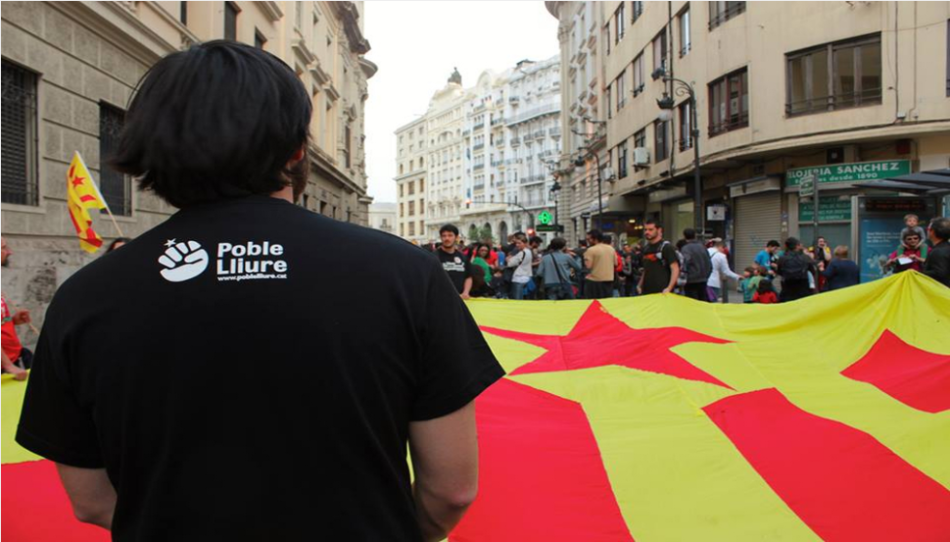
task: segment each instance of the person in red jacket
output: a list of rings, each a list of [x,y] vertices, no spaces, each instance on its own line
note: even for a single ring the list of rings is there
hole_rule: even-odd
[[[765,280],[761,280],[756,291],[753,295],[753,303],[766,304],[771,304],[778,303],[778,298],[772,286],[771,281]]]

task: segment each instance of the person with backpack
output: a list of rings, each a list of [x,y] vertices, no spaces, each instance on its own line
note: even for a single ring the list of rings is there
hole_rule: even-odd
[[[687,227],[683,232],[685,243],[680,250],[684,258],[684,275],[686,276],[685,285],[683,290],[686,297],[706,302],[710,301],[707,291],[707,283],[713,270],[711,255],[698,240],[696,230]]]
[[[648,243],[643,251],[643,270],[638,287],[638,293],[642,295],[657,293],[670,293],[674,291],[681,271],[681,266],[675,249],[671,243],[663,239],[663,228],[654,220],[650,219],[644,222],[644,236]]]
[[[548,300],[575,299],[573,286],[570,280],[570,274],[572,269],[577,273],[581,273],[581,266],[575,258],[567,252],[565,239],[559,237],[553,239],[549,245],[549,252],[543,256],[536,274],[541,277]]]
[[[506,265],[508,269],[513,269],[511,280],[511,288],[510,299],[520,300],[525,299],[526,291],[532,281],[532,265],[533,257],[531,249],[528,246],[528,239],[522,234],[517,234],[514,239],[515,252],[507,261]]]
[[[816,268],[815,261],[803,253],[801,242],[797,238],[791,237],[785,241],[786,250],[783,256],[777,262],[777,273],[782,279],[782,289],[780,298],[783,303],[807,297],[813,293],[810,283],[809,275],[814,276]]]

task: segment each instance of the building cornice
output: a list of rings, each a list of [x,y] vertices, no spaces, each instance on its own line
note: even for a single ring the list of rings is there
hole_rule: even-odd
[[[270,22],[278,22],[284,15],[277,2],[273,1],[263,1],[259,2],[256,2]]]
[[[319,171],[324,173],[330,178],[361,197],[366,195],[366,187],[360,185],[353,180],[339,169],[323,151],[311,145],[309,152],[310,159],[312,164],[317,167]]]
[[[330,2],[343,26],[348,42],[350,50],[357,54],[365,54],[369,52],[371,48],[369,41],[363,36],[359,26],[359,14],[358,10],[353,2],[345,1]]]

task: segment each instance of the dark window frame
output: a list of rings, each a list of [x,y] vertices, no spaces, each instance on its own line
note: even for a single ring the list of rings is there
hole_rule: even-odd
[[[670,121],[655,120],[654,123],[654,163],[662,162],[670,157],[670,138],[669,129]]]
[[[179,19],[182,25],[187,26],[188,22],[188,1],[180,1],[180,8]]]
[[[237,39],[238,18],[240,14],[240,8],[233,2],[225,2],[224,9],[224,39],[236,41]]]
[[[108,165],[109,160],[117,148],[120,135],[124,124],[126,112],[122,109],[106,102],[99,102],[99,191],[114,216],[132,216],[132,194],[131,177],[115,170]],[[102,213],[108,213],[103,208]]]
[[[669,47],[668,28],[664,27],[651,41],[653,61],[653,68],[652,77],[655,80],[662,76],[661,69],[665,71],[668,65],[670,52]],[[657,50],[658,40],[660,44],[660,53],[659,58]]]
[[[614,36],[615,44],[617,44],[625,37],[625,27],[626,23],[625,16],[625,2],[621,1],[614,14]]]
[[[636,97],[644,91],[645,85],[644,57],[644,53],[642,50],[634,59],[631,63],[632,83],[632,92],[634,97]]]
[[[618,156],[617,161],[618,169],[617,178],[622,179],[628,176],[628,160],[629,148],[627,140],[623,140],[617,147],[617,154]]]
[[[254,46],[259,49],[264,50],[268,40],[263,34],[260,30],[255,28],[254,42]]]
[[[875,33],[823,44],[785,54],[786,89],[785,114],[790,117],[874,105],[881,105],[883,101],[883,56],[881,33]],[[863,87],[863,59],[860,51],[869,46],[877,46],[882,65],[878,67],[880,87],[866,91]],[[850,93],[837,93],[835,88],[841,74],[838,67],[836,52],[852,49],[853,77],[854,90]],[[827,84],[826,96],[813,96],[812,81],[815,73],[814,58],[818,53],[824,53]],[[797,62],[801,63],[804,95],[801,100],[793,102],[793,67]],[[948,74],[948,92],[950,92],[950,74]]]
[[[709,21],[708,26],[710,32],[728,21],[740,15],[746,11],[746,1],[709,1]]]
[[[677,106],[679,134],[679,149],[681,152],[693,148],[693,133],[691,103],[688,99]]]
[[[750,100],[748,68],[744,67],[727,74],[709,83],[708,87],[709,119],[708,133],[710,137],[749,126],[749,106],[742,112],[743,96],[746,102]],[[740,91],[738,98],[738,113],[733,116],[732,101],[729,95],[733,79],[739,77]],[[721,102],[725,104],[725,112],[721,120],[716,110]],[[718,86],[720,100],[716,100],[715,93]]]
[[[623,69],[615,80],[617,109],[618,113],[626,104],[626,93],[624,80],[627,76],[626,69]]]
[[[38,104],[39,74],[3,58],[2,63],[2,106],[3,112],[2,151],[2,203],[9,204],[39,207],[39,125]]]
[[[647,144],[646,143],[647,134],[646,136],[646,128],[642,128],[634,133],[633,140],[634,138],[634,148],[646,148]]]
[[[691,37],[692,29],[692,17],[689,3],[687,3],[685,7],[680,11],[677,17],[677,28],[679,32],[680,43],[679,56],[681,58],[685,57],[690,52],[692,41]],[[684,30],[683,25],[684,19],[688,27]]]
[[[642,16],[644,8],[644,1],[632,0],[631,11],[632,14],[631,19],[631,23],[634,23]]]

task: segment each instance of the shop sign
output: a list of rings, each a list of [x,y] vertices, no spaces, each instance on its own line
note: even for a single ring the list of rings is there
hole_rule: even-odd
[[[828,197],[819,197],[819,222],[844,221],[850,221],[852,217],[852,203],[850,197],[841,201],[838,196],[830,196]],[[813,206],[813,202],[809,201],[799,201],[799,223],[811,223],[814,221]]]
[[[911,173],[911,165],[909,160],[884,160],[867,162],[816,166],[791,169],[786,172],[787,186],[791,187],[800,185],[803,179],[811,175],[815,176],[818,183],[835,183],[858,182],[887,179]]]
[[[725,221],[726,217],[726,209],[727,209],[725,205],[710,205],[707,209],[707,221]]]

